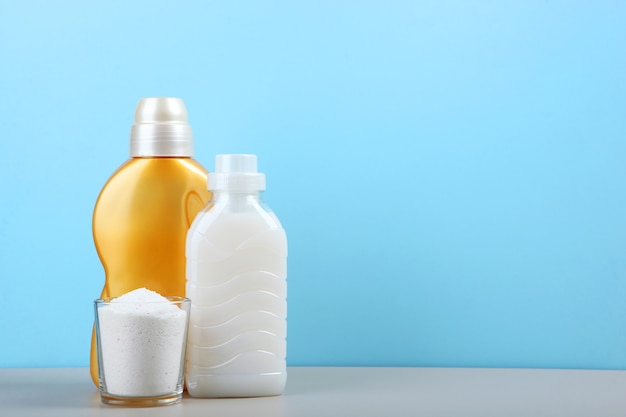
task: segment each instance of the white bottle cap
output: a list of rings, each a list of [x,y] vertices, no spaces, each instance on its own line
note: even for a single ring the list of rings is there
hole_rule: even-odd
[[[130,157],[193,157],[193,137],[191,127],[188,122],[188,115],[183,101],[178,98],[155,97],[157,98],[142,98],[137,105],[135,113],[135,124],[131,127]]]
[[[251,192],[265,190],[265,174],[257,172],[257,156],[250,154],[225,154],[216,156],[215,171],[208,174],[208,189],[214,191]]]

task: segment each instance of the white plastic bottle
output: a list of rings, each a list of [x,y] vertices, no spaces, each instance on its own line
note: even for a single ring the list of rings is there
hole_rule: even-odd
[[[265,189],[265,175],[257,172],[257,155],[217,155],[215,172],[208,175],[208,188],[214,194],[206,207],[198,213],[187,234],[186,249],[186,294],[192,301],[187,349],[186,386],[190,396],[203,398],[268,396],[282,394],[286,381],[286,297],[287,241],[285,232],[276,216],[261,201],[259,192]]]

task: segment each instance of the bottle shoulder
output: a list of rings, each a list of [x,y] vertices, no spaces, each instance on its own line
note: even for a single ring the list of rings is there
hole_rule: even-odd
[[[108,182],[123,180],[135,180],[135,181],[159,179],[166,175],[170,176],[189,177],[197,177],[204,181],[205,187],[208,171],[197,161],[190,158],[132,158],[120,165],[109,178]]]
[[[219,227],[219,225],[228,225],[233,228],[236,224],[256,225],[256,228],[264,228],[266,229],[283,228],[278,218],[268,206],[258,200],[249,201],[244,204],[238,204],[234,205],[227,201],[213,199],[201,210],[196,219],[196,223],[195,228],[204,228]]]
[[[146,207],[160,207],[164,210],[175,210],[174,204],[178,201],[186,201],[185,206],[193,206],[193,216],[209,201],[211,194],[206,188],[207,172],[197,161],[189,158],[134,158],[127,161],[119,167],[107,181],[100,192],[94,208],[94,216],[101,211],[105,214],[110,213],[121,213],[124,209],[134,211],[137,206]],[[181,209],[184,205],[175,205]]]
[[[195,189],[206,195],[211,194],[206,190],[207,170],[195,160],[182,158],[133,158],[122,164],[107,180],[101,191],[101,196],[111,189],[116,189],[116,193],[121,192],[135,193],[138,187],[157,187],[149,191],[158,191],[158,188],[165,190],[173,188],[186,189],[190,188]]]
[[[250,205],[247,210],[234,211],[226,204],[210,204],[197,215],[190,228],[187,240],[189,251],[194,252],[194,248],[220,248],[220,250],[236,250],[248,247],[273,247],[276,252],[286,256],[287,251],[287,241],[286,234],[280,222],[273,212],[267,211],[260,205]],[[201,253],[206,249],[200,249]]]

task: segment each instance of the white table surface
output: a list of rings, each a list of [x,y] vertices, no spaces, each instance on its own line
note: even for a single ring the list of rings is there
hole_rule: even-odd
[[[626,416],[626,371],[556,370],[449,368],[364,368],[332,367],[289,367],[285,394],[277,397],[239,399],[196,399],[185,396],[180,404],[149,408],[123,408],[100,404],[99,392],[92,383],[87,368],[37,369],[0,369],[0,417],[37,416],[110,416],[178,416],[227,417],[231,416],[272,417],[296,416],[300,417],[365,416],[393,417],[398,416],[421,416],[436,417],[459,416],[501,417],[582,416],[599,417]]]

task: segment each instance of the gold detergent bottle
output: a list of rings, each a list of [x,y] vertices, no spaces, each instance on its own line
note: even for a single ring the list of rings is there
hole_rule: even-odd
[[[95,206],[93,216],[93,236],[97,252],[104,268],[105,282],[100,298],[119,296],[134,289],[144,287],[166,296],[185,296],[185,242],[187,232],[196,215],[210,199],[211,195],[206,187],[207,179],[207,170],[193,159],[193,139],[185,105],[180,98],[144,98],[139,101],[135,114],[135,123],[131,128],[130,149],[130,159],[115,172],[102,189]],[[92,333],[90,368],[93,381],[98,386],[98,368],[95,337]]]

